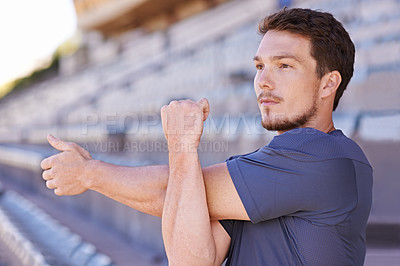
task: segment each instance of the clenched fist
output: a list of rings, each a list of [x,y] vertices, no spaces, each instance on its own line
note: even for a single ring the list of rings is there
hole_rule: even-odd
[[[209,102],[204,98],[196,102],[189,100],[173,101],[168,105],[163,106],[161,109],[161,116],[164,133],[168,143],[169,151],[192,151],[197,150],[203,130],[203,122],[207,119],[209,112]]]
[[[92,158],[88,151],[87,151],[75,143],[63,141],[50,135],[48,135],[47,139],[50,145],[61,152],[45,159],[41,163],[41,167],[44,171],[42,176],[45,181],[46,179],[46,186],[50,189],[54,189],[54,193],[57,195],[74,195],[84,193],[88,188],[88,181],[85,175],[85,171],[88,163]]]

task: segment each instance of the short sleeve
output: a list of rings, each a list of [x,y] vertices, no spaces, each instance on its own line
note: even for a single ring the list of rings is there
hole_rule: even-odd
[[[355,177],[348,174],[354,172],[352,160],[340,159],[318,161],[306,154],[295,154],[291,156],[278,150],[265,147],[255,152],[242,156],[233,157],[227,160],[227,166],[233,182],[251,221],[255,223],[287,215],[303,217],[311,217],[316,222],[329,224],[341,222],[349,211],[353,208],[356,201],[356,192]],[[292,158],[307,158],[301,160]]]
[[[229,235],[231,237],[232,237],[234,225],[234,220],[219,220],[220,223],[225,230]]]

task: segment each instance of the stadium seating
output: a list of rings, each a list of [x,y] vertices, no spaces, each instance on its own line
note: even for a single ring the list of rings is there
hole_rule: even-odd
[[[52,218],[23,197],[15,192],[11,191],[7,191],[0,197],[0,215],[1,231],[0,236],[2,241],[9,246],[12,250],[19,258],[23,265],[74,265],[78,266],[89,265],[96,260],[99,266],[109,266],[113,265],[112,260],[103,254],[99,253],[93,245],[85,242],[77,235],[71,232]]]
[[[254,0],[244,1],[234,0],[208,11],[176,23],[163,31],[147,33],[140,28],[107,41],[94,32],[85,35],[82,47],[76,54],[62,59],[59,76],[41,82],[24,91],[11,95],[0,102],[0,143],[4,144],[0,148],[5,151],[0,161],[15,166],[15,161],[27,161],[26,157],[12,153],[9,143],[43,145],[47,134],[52,133],[60,137],[83,144],[99,159],[125,165],[141,165],[155,163],[166,163],[167,158],[163,149],[164,138],[159,117],[160,107],[174,99],[207,97],[211,104],[211,116],[206,123],[204,137],[206,147],[201,155],[205,165],[226,159],[229,155],[248,152],[268,142],[274,136],[261,130],[253,87],[254,66],[252,60],[261,36],[256,34],[258,20],[276,8],[274,1]],[[376,169],[373,208],[371,212],[370,225],[400,224],[400,211],[395,203],[400,200],[397,192],[400,184],[396,174],[400,169],[394,158],[399,155],[400,131],[399,127],[400,97],[397,83],[400,72],[400,2],[396,0],[338,0],[292,0],[292,6],[307,7],[329,11],[345,24],[356,46],[356,60],[354,76],[334,116],[335,125],[361,144]],[[133,241],[140,239],[146,247],[162,254],[163,246],[157,227],[159,222],[137,212],[126,212],[126,208],[105,199],[97,194],[89,193],[86,197],[63,202],[72,208],[79,208],[122,232]],[[97,265],[95,261],[103,261],[106,266],[108,259],[96,254],[87,264]],[[27,163],[26,170],[40,159],[27,151],[33,163]],[[76,257],[91,253],[92,249],[86,245]],[[390,153],[392,165],[388,166],[381,158]],[[227,149],[216,152],[214,144],[226,145]],[[18,154],[22,146],[13,149]],[[104,211],[104,205],[109,207]]]

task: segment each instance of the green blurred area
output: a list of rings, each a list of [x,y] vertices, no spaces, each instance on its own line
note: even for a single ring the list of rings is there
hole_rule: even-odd
[[[78,49],[79,45],[79,38],[77,35],[70,38],[60,45],[55,51],[52,55],[51,58],[47,64],[34,70],[29,74],[20,78],[10,81],[4,84],[0,84],[0,100],[8,95],[27,89],[31,86],[36,83],[47,79],[55,76],[58,74],[59,66],[59,62],[61,57],[74,53]]]

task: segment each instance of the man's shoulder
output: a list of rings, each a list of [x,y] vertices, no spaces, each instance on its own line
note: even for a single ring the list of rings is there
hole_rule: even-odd
[[[362,150],[356,142],[345,136],[341,130],[337,130],[327,133],[311,128],[297,128],[299,129],[292,130],[275,137],[267,147],[271,149],[277,150],[282,154],[289,155],[296,159],[317,160],[338,159],[342,159],[344,158],[359,161],[366,164],[369,164]]]
[[[280,135],[275,136],[269,144],[264,146],[253,152],[249,153],[230,157],[227,161],[230,161],[235,159],[255,161],[262,161],[271,163],[277,161],[287,162],[287,160],[306,161],[318,161],[340,159],[344,159],[355,160],[367,165],[370,165],[362,150],[357,143],[344,135],[342,131],[338,129],[328,133],[325,133],[313,128],[298,128],[286,132]]]

